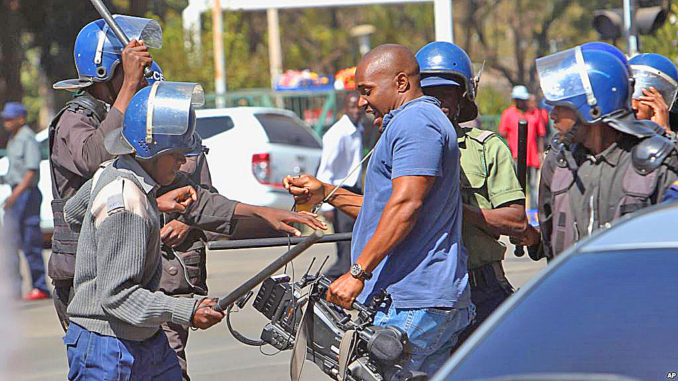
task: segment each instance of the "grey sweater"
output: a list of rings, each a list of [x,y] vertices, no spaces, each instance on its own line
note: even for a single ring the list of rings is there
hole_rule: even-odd
[[[197,299],[171,297],[157,291],[161,275],[160,230],[159,213],[155,199],[157,185],[135,160],[128,156],[123,156],[101,170],[90,180],[67,202],[64,210],[66,221],[80,231],[76,259],[74,286],[75,293],[67,311],[72,321],[90,331],[109,336],[138,341],[150,338],[160,329],[160,324],[167,321],[190,326],[190,321]]]

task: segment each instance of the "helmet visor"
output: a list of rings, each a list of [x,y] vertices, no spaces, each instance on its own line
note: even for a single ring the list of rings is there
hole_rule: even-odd
[[[575,97],[586,93],[586,89],[583,81],[582,76],[586,76],[588,78],[585,65],[581,61],[576,58],[577,48],[573,48],[544,57],[540,58],[536,60],[536,66],[540,81],[540,85],[546,100],[552,102],[556,102]]]
[[[162,29],[158,22],[151,19],[122,15],[114,15],[113,17],[122,30],[126,37],[130,40],[143,40],[145,45],[150,48],[154,48],[158,49],[162,47]],[[102,31],[105,35],[102,50],[108,53],[120,54],[124,47],[122,43],[117,37],[111,28],[105,25]],[[103,33],[100,38],[104,36]]]
[[[194,83],[174,82],[162,81],[154,83],[149,96],[147,112],[147,120],[151,120],[152,133],[166,135],[181,135],[185,134],[192,122],[195,115],[191,113],[192,107],[201,107],[204,103],[204,91],[201,85]]]
[[[637,99],[644,95],[641,91],[648,88],[653,87],[662,94],[664,100],[670,108],[675,100],[678,83],[661,71],[650,66],[640,65],[632,65],[631,68],[632,74],[635,81],[633,99]]]

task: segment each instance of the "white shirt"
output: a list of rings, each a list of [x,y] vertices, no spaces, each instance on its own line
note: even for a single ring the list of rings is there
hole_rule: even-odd
[[[339,185],[343,179],[347,177],[352,169],[359,164],[362,158],[362,125],[355,126],[348,116],[344,115],[326,132],[322,139],[323,143],[323,149],[321,161],[316,176],[318,180],[334,185]],[[361,169],[358,169],[345,181],[343,185],[351,187],[357,185],[360,178]]]

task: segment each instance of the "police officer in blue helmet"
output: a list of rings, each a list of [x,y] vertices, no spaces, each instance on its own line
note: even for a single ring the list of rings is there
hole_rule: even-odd
[[[465,249],[468,255],[468,269],[472,301],[476,308],[476,318],[460,337],[460,342],[470,335],[504,300],[513,293],[513,288],[505,276],[502,264],[506,248],[498,239],[500,235],[519,236],[527,232],[528,226],[524,210],[525,196],[516,175],[510,150],[496,133],[471,127],[462,127],[460,123],[476,119],[478,111],[475,101],[478,79],[474,77],[471,60],[463,49],[449,42],[438,41],[427,44],[416,53],[421,75],[421,86],[425,95],[433,96],[441,102],[441,107],[456,129],[461,157],[461,173],[463,212],[462,235]]]
[[[81,29],[75,41],[74,56],[78,78],[57,82],[53,87],[58,90],[67,90],[75,93],[75,97],[60,110],[49,126],[50,165],[53,199],[52,206],[55,226],[52,241],[52,252],[49,260],[48,273],[54,284],[54,302],[59,320],[65,331],[68,324],[66,309],[72,293],[76,247],[78,239],[77,232],[71,231],[63,219],[63,205],[91,177],[101,164],[113,157],[104,147],[104,137],[111,131],[122,126],[123,116],[131,99],[139,89],[157,80],[162,80],[162,70],[151,58],[149,47],[160,48],[162,39],[162,30],[155,20],[119,15],[115,19],[131,41],[126,47],[122,45],[103,19],[93,21]],[[150,65],[154,69],[151,78],[144,78],[144,68]]]
[[[125,114],[123,127],[112,130],[105,139],[105,147],[116,159],[101,167],[64,205],[64,218],[80,234],[75,266],[74,295],[68,309],[70,323],[64,339],[69,363],[68,379],[150,379],[181,380],[181,370],[177,357],[159,325],[168,321],[201,329],[205,329],[221,321],[223,314],[212,309],[216,301],[206,298],[176,298],[164,294],[159,288],[162,265],[161,258],[160,217],[156,197],[159,187],[173,182],[181,165],[186,161],[185,156],[201,152],[201,142],[195,131],[195,105],[201,103],[202,91],[199,85],[189,83],[157,82],[152,86],[144,88],[133,97]],[[189,204],[197,198],[191,191],[181,201]]]
[[[633,57],[629,62],[630,67],[635,83],[632,99],[632,107],[638,119],[649,119],[663,127],[669,133],[669,114],[675,102],[678,85],[678,71],[673,63],[667,57],[654,53],[645,53]]]
[[[537,59],[537,69],[545,99],[553,108],[550,115],[562,146],[550,152],[546,159],[553,162],[543,167],[553,170],[541,172],[539,213],[542,244],[535,242],[522,242],[532,246],[529,250],[541,250],[541,255],[551,258],[595,231],[609,226],[612,221],[650,205],[661,202],[666,192],[677,177],[678,164],[675,145],[663,135],[664,129],[652,121],[636,119],[631,107],[633,80],[626,65],[616,56],[605,51],[575,48]]]

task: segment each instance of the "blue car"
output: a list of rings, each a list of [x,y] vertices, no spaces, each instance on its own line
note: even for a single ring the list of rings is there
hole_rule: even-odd
[[[624,219],[582,241],[558,257],[528,284],[509,299],[462,345],[440,371],[431,378],[435,381],[448,380],[660,380],[675,379],[678,371],[678,203],[649,208]]]

